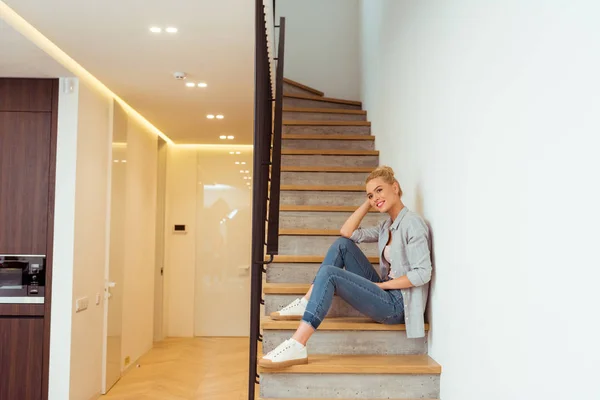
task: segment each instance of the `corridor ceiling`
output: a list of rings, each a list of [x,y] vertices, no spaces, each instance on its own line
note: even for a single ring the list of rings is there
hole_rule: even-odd
[[[162,131],[177,143],[228,144],[252,144],[253,112],[254,2],[246,0],[177,0],[173,1],[157,0],[52,0],[3,0],[6,4]],[[58,64],[46,59],[40,50],[0,20],[0,76],[64,76],[71,75]],[[206,82],[207,88],[185,87],[187,82]],[[185,81],[175,80],[174,72],[185,72],[188,76]],[[150,32],[150,27],[161,27],[163,31],[160,35]],[[218,138],[222,135],[233,135],[236,139],[224,141]],[[225,116],[222,120],[205,118],[209,114]],[[165,27],[175,27],[178,31],[174,34],[166,33]]]

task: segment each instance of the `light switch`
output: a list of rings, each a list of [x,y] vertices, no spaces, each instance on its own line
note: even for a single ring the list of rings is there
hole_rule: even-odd
[[[101,295],[100,293],[96,293],[96,305],[99,305],[101,301]]]
[[[83,297],[76,300],[76,304],[75,311],[78,312],[86,310],[88,307],[89,301],[88,297]]]

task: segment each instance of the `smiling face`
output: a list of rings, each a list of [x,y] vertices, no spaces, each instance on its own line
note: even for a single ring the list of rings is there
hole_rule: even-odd
[[[372,206],[380,212],[387,212],[394,207],[400,202],[399,189],[398,185],[395,183],[391,184],[387,183],[380,177],[378,177],[369,181],[366,185],[367,196]]]

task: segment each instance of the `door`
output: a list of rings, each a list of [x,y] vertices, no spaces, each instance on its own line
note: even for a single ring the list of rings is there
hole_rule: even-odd
[[[232,148],[200,149],[197,155],[197,208],[195,310],[195,336],[249,336],[250,263],[251,243],[251,209],[252,153],[249,147]]]
[[[121,354],[122,342],[122,328],[123,286],[125,250],[126,191],[127,153],[127,116],[122,108],[114,102],[113,117],[113,133],[111,158],[110,162],[112,166],[111,171],[110,209],[108,219],[110,224],[108,246],[108,261],[105,276],[106,283],[105,288],[105,329],[104,376],[102,393],[106,393],[121,377],[123,363]]]
[[[158,142],[158,152],[157,163],[158,167],[157,174],[157,196],[156,219],[156,254],[155,277],[155,296],[154,319],[154,341],[161,341],[165,336],[163,306],[164,302],[163,287],[165,248],[165,218],[166,196],[166,173],[167,151],[167,143],[159,137]]]

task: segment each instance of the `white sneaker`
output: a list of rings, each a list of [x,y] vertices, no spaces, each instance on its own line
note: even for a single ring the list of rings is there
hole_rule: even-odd
[[[259,360],[258,365],[265,368],[283,368],[295,365],[306,364],[308,363],[308,359],[306,347],[293,339],[288,339],[282,343],[273,350]]]
[[[281,310],[276,312],[272,312],[270,316],[274,320],[300,320],[304,314],[308,302],[303,297],[295,300],[291,303],[281,309]]]

